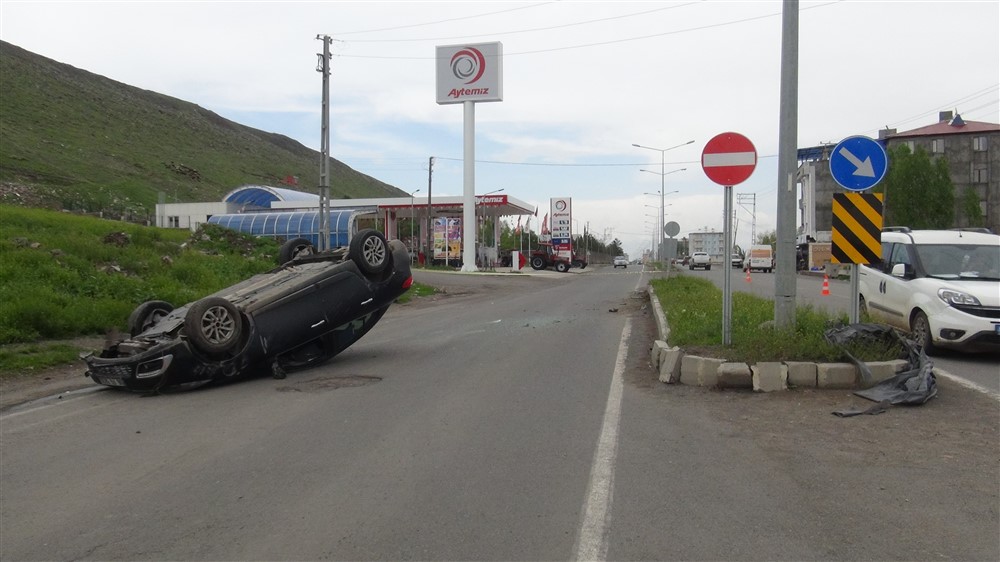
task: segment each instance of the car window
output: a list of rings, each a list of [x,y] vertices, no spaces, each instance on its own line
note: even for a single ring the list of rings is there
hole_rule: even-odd
[[[893,246],[888,266],[888,270],[890,270],[897,264],[901,264],[912,265],[912,261],[909,254],[909,245],[898,243],[893,245]]]
[[[882,242],[881,247],[881,255],[880,260],[877,264],[872,264],[872,267],[876,268],[884,272],[888,272],[889,268],[887,264],[889,263],[893,246],[893,242]]]

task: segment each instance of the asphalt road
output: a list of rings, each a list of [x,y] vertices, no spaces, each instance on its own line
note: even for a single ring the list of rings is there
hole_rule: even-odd
[[[998,403],[985,395],[942,381],[940,397],[920,408],[894,409],[883,415],[843,419],[829,413],[853,399],[843,392],[738,393],[660,384],[647,361],[655,328],[646,301],[635,293],[646,281],[636,268],[591,267],[584,271],[501,277],[418,273],[418,280],[447,288],[447,295],[393,308],[371,333],[328,364],[278,380],[267,378],[148,397],[107,390],[73,394],[8,410],[0,418],[0,560],[783,560],[914,559],[997,560],[1000,486]]]
[[[931,358],[936,368],[949,376],[953,376],[970,385],[1000,396],[1000,353],[967,353],[949,350],[938,350]],[[829,296],[823,294],[823,277],[818,275],[807,275],[801,274],[796,276],[796,305],[809,306],[836,314],[848,314],[852,299],[849,280],[828,279]],[[721,289],[725,272],[731,275],[731,290],[750,293],[768,299],[774,299],[774,273],[753,272],[748,283],[746,273],[740,269],[715,267],[711,270],[681,270],[682,274],[706,277]]]

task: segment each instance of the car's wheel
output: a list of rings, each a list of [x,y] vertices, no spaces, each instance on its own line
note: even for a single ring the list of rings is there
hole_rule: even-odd
[[[243,319],[235,305],[221,297],[206,297],[191,305],[185,316],[185,324],[188,337],[196,349],[208,354],[220,354],[231,350],[241,341],[243,333]]]
[[[705,270],[707,271],[711,269],[711,265],[710,264],[705,266]]]
[[[866,301],[863,295],[859,295],[859,319],[862,319],[868,316],[868,311]]]
[[[130,336],[133,337],[153,326],[174,309],[170,303],[158,300],[144,302],[134,309],[130,315],[127,322],[127,326]]]
[[[689,267],[689,268],[692,272],[695,268],[695,267],[692,263]]]
[[[564,273],[569,271],[570,267],[568,263],[564,262],[558,262],[555,267],[556,267],[557,272]]]
[[[363,273],[370,275],[381,273],[390,265],[391,255],[387,241],[381,233],[372,229],[367,229],[359,232],[351,239],[349,251],[349,255]]]
[[[918,310],[911,316],[911,335],[916,342],[927,354],[931,354],[935,350],[930,325],[926,314]]]
[[[313,246],[309,239],[299,237],[289,240],[282,244],[279,250],[278,257],[278,264],[280,265],[288,262],[299,256],[309,255],[313,253]]]
[[[532,257],[530,264],[533,269],[537,270],[541,270],[545,268],[545,261],[541,256]]]

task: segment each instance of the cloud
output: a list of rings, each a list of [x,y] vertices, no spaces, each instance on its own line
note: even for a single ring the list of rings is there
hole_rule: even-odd
[[[653,240],[656,225],[644,226],[650,198],[642,193],[659,191],[661,180],[639,168],[659,169],[659,154],[631,147],[633,143],[664,148],[695,139],[694,145],[666,153],[665,169],[688,168],[665,178],[670,202],[667,218],[680,222],[682,234],[703,227],[722,229],[722,191],[700,172],[700,150],[714,134],[736,130],[753,141],[760,157],[757,171],[734,192],[757,195],[756,232],[774,229],[783,5],[777,2],[397,2],[4,2],[0,7],[0,38],[28,50],[119,81],[193,102],[244,124],[287,135],[317,150],[320,144],[321,76],[316,69],[320,33],[333,36],[330,84],[332,155],[358,170],[408,191],[427,187],[427,159],[435,156],[434,193],[462,193],[463,108],[435,104],[434,54],[437,45],[502,41],[504,101],[475,107],[476,188],[480,193],[503,187],[508,195],[547,206],[549,197],[573,197],[576,217],[597,231],[617,233],[630,253]],[[798,146],[805,147],[861,134],[875,137],[881,127],[915,128],[935,122],[938,111],[957,109],[968,120],[997,122],[1000,117],[1000,59],[995,38],[1000,6],[997,2],[804,2],[799,2],[798,81]],[[746,246],[753,217],[737,209],[737,239]]]

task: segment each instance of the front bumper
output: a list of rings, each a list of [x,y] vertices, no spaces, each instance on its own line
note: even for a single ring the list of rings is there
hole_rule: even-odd
[[[124,342],[108,347],[98,356],[90,356],[83,359],[87,365],[86,375],[99,384],[111,387],[141,392],[157,391],[167,385],[211,379],[215,369],[207,369],[203,363],[195,358],[185,341],[172,341],[155,345],[146,350],[131,354],[127,348],[130,342]]]
[[[934,345],[945,348],[968,351],[1000,351],[1000,318],[994,318],[967,313],[950,305],[932,315],[928,315]]]

